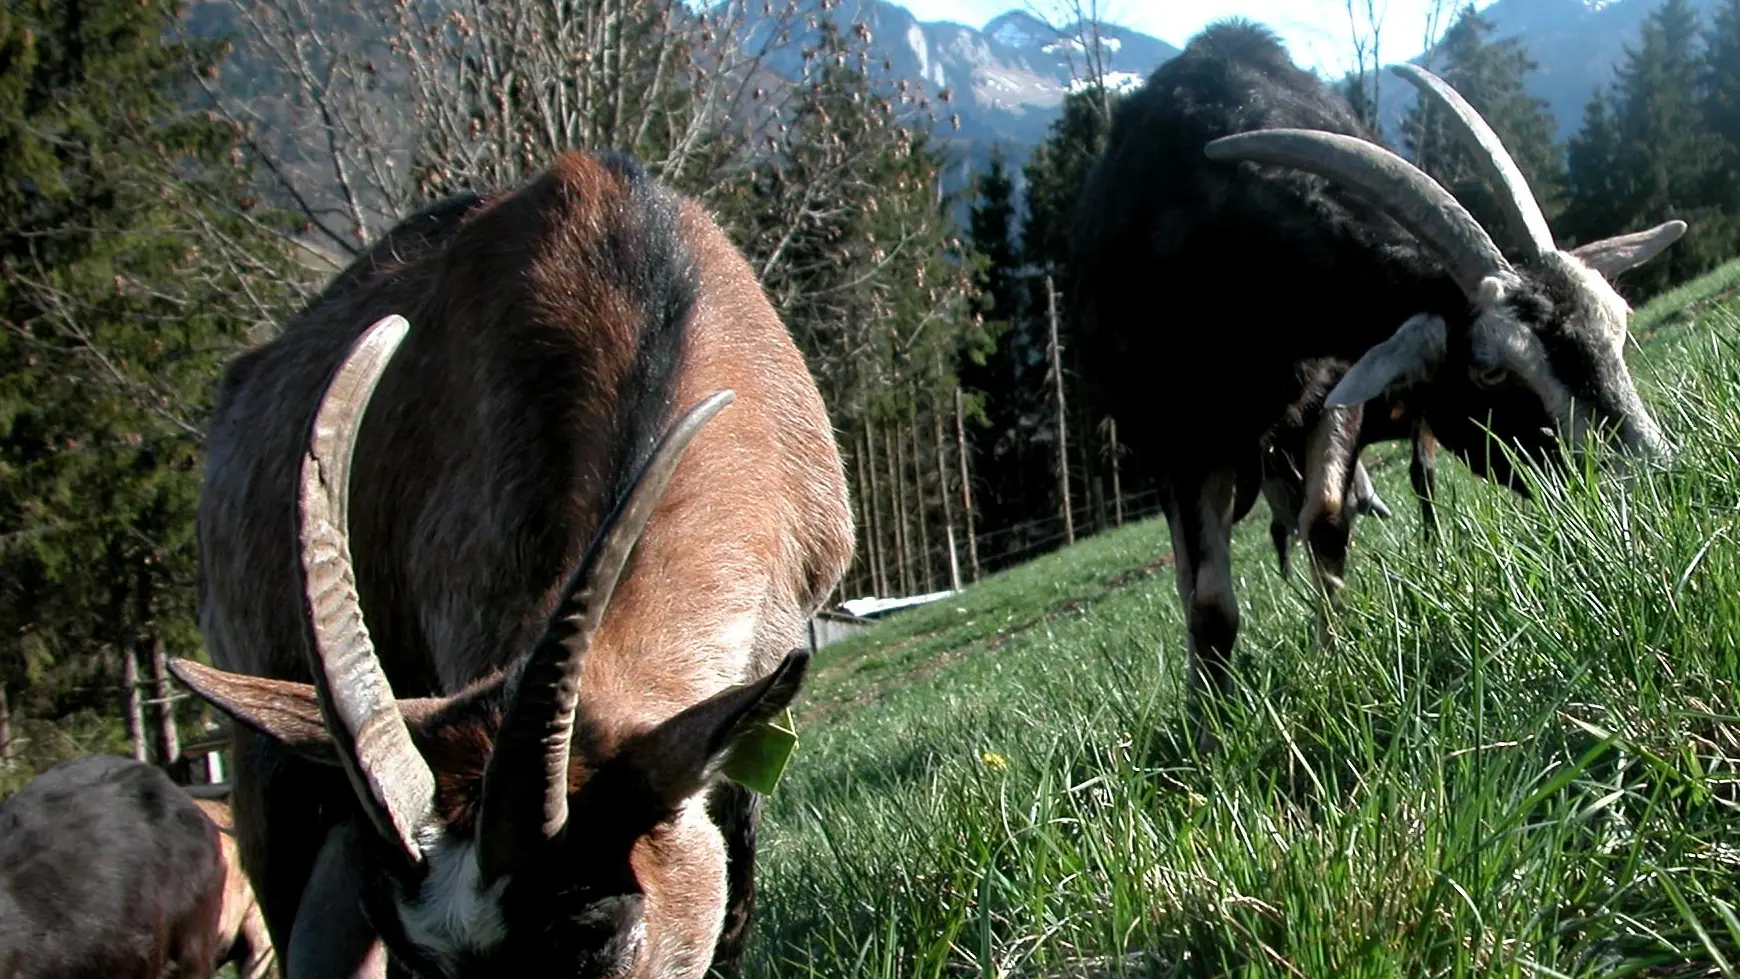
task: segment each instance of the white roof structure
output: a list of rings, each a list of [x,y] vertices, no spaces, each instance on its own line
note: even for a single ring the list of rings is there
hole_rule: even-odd
[[[893,598],[864,597],[842,602],[838,606],[853,615],[865,618],[872,618],[882,614],[935,601],[957,593],[953,590],[946,590],[921,595]]]

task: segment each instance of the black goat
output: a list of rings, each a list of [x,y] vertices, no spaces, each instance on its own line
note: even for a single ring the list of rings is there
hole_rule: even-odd
[[[1531,193],[1489,127],[1441,81],[1412,65],[1395,69],[1443,108],[1530,245],[1513,263],[1447,190],[1390,151],[1317,78],[1295,66],[1273,32],[1246,20],[1211,24],[1119,107],[1078,209],[1071,269],[1081,371],[1112,413],[1132,421],[1127,442],[1160,478],[1173,540],[1180,596],[1189,622],[1192,693],[1226,690],[1239,620],[1228,553],[1231,526],[1248,512],[1261,486],[1265,448],[1290,419],[1308,422],[1304,503],[1299,522],[1322,592],[1333,602],[1344,566],[1350,484],[1359,448],[1376,439],[1410,437],[1418,421],[1477,473],[1522,490],[1505,454],[1488,443],[1487,431],[1538,467],[1554,464],[1561,441],[1577,454],[1588,431],[1609,431],[1634,455],[1665,456],[1664,437],[1641,401],[1622,357],[1630,309],[1604,278],[1651,259],[1685,232],[1684,221],[1559,252]]]
[[[0,975],[9,979],[158,979],[169,974],[181,979],[207,979],[215,970],[226,872],[217,829],[190,797],[160,770],[143,762],[97,754],[63,762],[42,773],[0,805]]]

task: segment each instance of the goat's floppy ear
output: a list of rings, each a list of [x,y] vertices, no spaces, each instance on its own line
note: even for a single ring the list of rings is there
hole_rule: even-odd
[[[1646,263],[1658,255],[1682,236],[1688,228],[1686,221],[1675,219],[1645,230],[1590,242],[1574,249],[1570,252],[1604,277],[1610,279],[1618,274]]]
[[[231,673],[185,659],[174,658],[167,664],[174,675],[197,695],[239,722],[277,741],[303,757],[324,764],[339,765],[336,748],[326,731],[313,685]]]
[[[1402,324],[1390,338],[1367,351],[1329,393],[1325,401],[1326,407],[1353,407],[1382,395],[1388,390],[1410,386],[1428,379],[1436,370],[1442,360],[1446,341],[1446,324],[1440,316],[1418,313]]]
[[[800,690],[810,659],[809,650],[800,648],[791,650],[778,667],[759,680],[726,689],[689,708],[654,729],[627,742],[616,760],[636,772],[636,780],[652,794],[650,802],[659,807],[674,806],[700,789],[733,760],[736,752],[755,749],[756,734],[790,704]]]

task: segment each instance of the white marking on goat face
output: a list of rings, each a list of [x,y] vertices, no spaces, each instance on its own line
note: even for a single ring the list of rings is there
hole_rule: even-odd
[[[722,649],[734,651],[747,650],[753,642],[760,624],[760,617],[758,612],[752,610],[734,617],[726,622],[716,635],[716,641]]]
[[[1625,359],[1625,348],[1629,335],[1629,325],[1632,309],[1605,277],[1575,255],[1561,252],[1557,255],[1588,294],[1596,300],[1596,322],[1589,325],[1607,342],[1607,352],[1611,359],[1613,375],[1621,383],[1614,395],[1626,417],[1619,434],[1629,446],[1651,452],[1663,452],[1667,448],[1661,430],[1639,395]]]
[[[1558,251],[1542,258],[1550,273],[1582,294],[1575,307],[1578,320],[1555,325],[1586,345],[1600,367],[1598,377],[1570,379],[1582,383],[1596,382],[1603,388],[1595,401],[1573,398],[1569,386],[1555,373],[1540,338],[1529,326],[1517,321],[1504,302],[1511,286],[1502,279],[1490,279],[1480,295],[1480,314],[1475,324],[1472,370],[1502,366],[1522,379],[1539,398],[1573,453],[1580,450],[1589,430],[1598,424],[1616,425],[1620,439],[1628,449],[1652,454],[1666,450],[1661,431],[1639,396],[1624,358],[1631,309],[1606,279],[1574,255]]]
[[[507,931],[499,902],[508,880],[505,876],[487,887],[482,887],[474,842],[445,836],[424,848],[429,869],[415,898],[396,897],[400,919],[407,938],[450,969],[465,952],[487,953],[504,939]]]

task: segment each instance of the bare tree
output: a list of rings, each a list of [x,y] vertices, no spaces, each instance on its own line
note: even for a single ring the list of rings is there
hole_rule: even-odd
[[[700,13],[679,0],[553,0],[535,3],[482,0],[253,0],[220,4],[240,43],[223,76],[205,82],[216,108],[246,132],[263,175],[262,196],[306,219],[299,238],[339,268],[422,201],[462,189],[490,189],[515,184],[570,148],[631,149],[659,176],[705,196],[720,192],[719,170],[738,163],[779,127],[781,107],[792,87],[766,68],[769,57],[794,45],[794,26],[802,28],[794,0],[776,10],[767,0],[727,0]]]
[[[1351,45],[1355,56],[1355,69],[1353,75],[1356,108],[1364,114],[1371,125],[1377,126],[1381,117],[1381,97],[1380,88],[1382,21],[1388,4],[1380,5],[1379,0],[1345,0],[1344,6],[1348,16]]]
[[[1443,31],[1443,20],[1451,5],[1451,0],[1426,0],[1422,43],[1422,65],[1432,71],[1437,45]],[[1427,168],[1430,154],[1430,132],[1423,129],[1418,138],[1413,161],[1418,167]]]
[[[1035,0],[1025,0],[1025,8],[1028,14],[1048,26],[1058,37],[1057,43],[1076,86],[1095,95],[1094,103],[1103,123],[1110,123],[1109,54],[1116,42],[1109,44],[1105,34],[1100,0],[1048,0],[1044,8]]]

